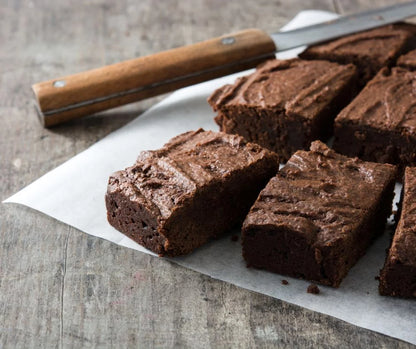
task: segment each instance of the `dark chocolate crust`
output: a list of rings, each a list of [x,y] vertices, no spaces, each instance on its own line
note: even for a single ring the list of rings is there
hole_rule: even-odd
[[[416,73],[399,67],[391,69],[384,68],[377,75],[346,108],[342,110],[335,120],[334,132],[335,138],[333,146],[335,150],[348,156],[356,156],[368,161],[397,164],[401,167],[416,164]]]
[[[186,254],[213,238],[218,236],[242,222],[250,207],[265,184],[278,171],[278,159],[277,155],[254,144],[248,143],[238,136],[200,130],[193,132],[188,132],[174,138],[160,150],[141,152],[135,165],[124,170],[117,172],[110,177],[106,197],[108,220],[114,227],[140,244],[161,256],[174,256]]]
[[[318,139],[325,140],[332,132],[333,118],[351,99],[355,92],[356,68],[352,65],[342,66],[338,64],[325,61],[307,61],[296,59],[282,61],[278,60],[271,60],[258,67],[255,73],[237,80],[234,85],[226,85],[214,92],[208,101],[218,114],[215,120],[220,127],[221,131],[232,134],[237,134],[252,142],[274,151],[285,161],[298,149],[307,149],[312,141]]]
[[[405,169],[404,192],[402,202],[400,219],[393,238],[392,244],[388,252],[384,267],[381,271],[380,278],[379,289],[380,295],[385,295],[409,298],[416,298],[416,167],[409,167]]]
[[[416,50],[412,50],[404,55],[400,56],[398,60],[397,61],[397,66],[398,66],[414,71],[412,70],[416,70]]]
[[[362,88],[370,79],[374,77],[379,70],[384,67],[389,67],[393,65],[400,54],[406,51],[411,44],[416,31],[416,26],[408,23],[398,23],[350,35],[322,44],[309,47],[299,56],[304,59],[322,59],[343,64],[356,64],[359,74],[359,84]]]
[[[350,269],[364,253],[374,238],[383,232],[386,220],[390,213],[396,174],[396,166],[361,161],[356,158],[348,158],[336,153],[321,142],[317,141],[312,143],[310,151],[298,151],[289,160],[283,169],[271,179],[251,209],[243,225],[242,236],[243,254],[248,266],[264,269],[281,274],[312,280],[327,285],[338,287]]]

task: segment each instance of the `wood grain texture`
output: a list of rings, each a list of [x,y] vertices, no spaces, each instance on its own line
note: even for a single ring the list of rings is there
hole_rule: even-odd
[[[338,347],[411,348],[408,344],[284,302],[221,282],[183,268],[162,259],[152,257],[87,235],[30,209],[15,205],[0,205],[0,348],[69,348],[74,347],[159,348],[163,347],[214,348],[234,347],[243,348],[299,347],[326,348]],[[152,99],[95,116],[77,120],[50,130],[41,128],[33,108],[30,86],[36,82],[192,43],[249,27],[255,27],[270,31],[283,25],[306,5],[301,1],[196,0],[182,1],[123,0],[117,1],[104,0],[59,2],[39,1],[4,1],[0,3],[0,117],[1,125],[0,131],[0,198],[4,199],[129,121],[160,99]],[[351,1],[312,0],[307,7],[334,11],[334,3],[340,11],[356,11],[377,3],[369,0]]]
[[[144,56],[83,72],[38,83],[32,86],[39,108],[39,114],[42,124],[47,127],[55,125],[77,118],[176,90],[180,88],[252,68],[274,56],[276,48],[274,43],[270,36],[263,31],[256,29],[248,29],[206,40],[205,41]]]

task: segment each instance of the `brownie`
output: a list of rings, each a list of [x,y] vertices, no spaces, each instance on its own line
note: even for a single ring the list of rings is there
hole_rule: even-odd
[[[405,51],[409,47],[413,40],[416,33],[416,26],[408,23],[398,23],[342,37],[333,41],[309,47],[299,56],[304,59],[322,59],[343,64],[353,63],[357,66],[359,74],[359,86],[363,87],[370,79],[374,77],[379,70],[384,67],[393,65],[399,55]]]
[[[407,167],[405,171],[404,188],[404,193],[402,202],[400,219],[393,238],[392,244],[388,252],[384,267],[381,271],[379,289],[380,294],[385,295],[412,298],[416,298],[416,167]]]
[[[258,67],[253,74],[239,79],[232,85],[226,85],[214,92],[208,100],[213,108],[218,114],[215,120],[223,132],[241,135],[246,139],[276,152],[285,161],[298,149],[307,149],[312,141],[318,139],[325,140],[332,132],[333,121],[338,111],[350,101],[354,92],[354,82],[356,75],[356,68],[352,65],[345,66],[325,61],[307,61],[296,59],[290,60],[271,60]]]
[[[394,165],[365,162],[357,158],[351,158],[338,154],[319,141],[314,141],[308,151],[301,150],[295,153],[277,175],[271,179],[254,204],[244,222],[242,232],[243,256],[248,266],[267,270],[273,272],[314,281],[337,288],[350,269],[364,253],[374,238],[383,232],[386,220],[390,213],[396,174],[396,169]]]
[[[261,189],[265,186],[267,182],[278,171],[278,159],[277,155],[254,144],[245,142],[240,136],[201,130],[188,132],[174,138],[159,150],[141,152],[135,164],[131,167],[115,173],[110,177],[106,197],[107,214],[109,223],[135,241],[161,256],[176,256],[186,254],[205,243],[211,238],[218,236],[242,222]]]
[[[356,156],[369,161],[397,164],[402,168],[407,165],[416,164],[416,72],[411,72],[403,68],[398,67],[393,69],[383,68],[367,85],[361,92],[335,119],[335,129],[334,150],[349,156]]]
[[[404,55],[400,56],[398,60],[397,61],[397,66],[398,66],[409,69],[410,70],[416,70],[416,50],[412,50]]]

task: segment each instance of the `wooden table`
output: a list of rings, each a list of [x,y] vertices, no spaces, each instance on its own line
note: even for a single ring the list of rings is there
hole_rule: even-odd
[[[10,348],[89,347],[190,347],[346,347],[407,348],[411,345],[269,297],[251,292],[188,270],[166,261],[92,237],[42,214],[18,205],[1,205],[0,216],[0,347]],[[160,99],[156,98],[50,129],[43,129],[37,121],[30,87],[32,83],[195,42],[229,32],[251,27],[272,31],[280,27],[306,6],[304,1],[203,0],[173,1],[132,0],[56,1],[15,1],[0,2],[0,180],[1,200],[9,196],[134,118]],[[397,1],[345,0],[312,0],[306,7],[345,13],[366,9],[372,5],[392,4]]]

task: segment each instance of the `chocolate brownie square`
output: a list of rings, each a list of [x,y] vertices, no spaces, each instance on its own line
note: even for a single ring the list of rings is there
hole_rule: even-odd
[[[389,67],[394,64],[398,56],[406,50],[412,42],[416,33],[416,26],[408,23],[398,23],[366,31],[353,34],[322,44],[309,47],[299,56],[304,59],[322,59],[343,64],[353,63],[357,66],[359,75],[359,86],[362,87],[382,68],[387,66]]]
[[[368,161],[397,164],[402,167],[416,163],[416,73],[399,67],[390,69],[384,68],[367,85],[361,92],[335,119],[334,142],[334,150],[349,156],[356,156]]]
[[[271,60],[262,65],[251,75],[238,79],[234,85],[226,85],[214,92],[208,100],[213,109],[219,113],[215,119],[221,131],[242,136],[249,141],[254,142],[279,154],[285,162],[297,149],[307,149],[312,141],[318,139],[325,140],[332,132],[334,118],[339,110],[349,102],[355,90],[356,68],[352,65],[345,66],[325,61],[307,61],[296,59],[282,61],[278,60]]]
[[[242,232],[243,256],[248,266],[263,269],[277,273],[310,280],[337,288],[350,269],[364,253],[374,238],[383,232],[386,220],[390,213],[396,174],[396,169],[394,165],[365,162],[356,158],[351,158],[338,154],[319,141],[314,141],[308,151],[299,151],[294,154],[279,173],[271,179],[254,204],[244,222]]]
[[[408,167],[405,171],[404,188],[404,194],[402,198],[401,213],[399,221],[383,268],[380,275],[379,293],[385,295],[412,298],[416,298],[416,168],[412,167]]]
[[[174,138],[159,150],[141,152],[135,164],[131,167],[113,174],[109,179],[106,201],[108,220],[111,225],[135,241],[161,256],[176,256],[186,254],[205,243],[211,238],[218,236],[242,222],[261,189],[278,170],[278,159],[277,155],[254,144],[248,143],[239,136],[200,130],[193,132],[188,132]]]
[[[398,60],[397,61],[397,66],[398,66],[411,70],[416,70],[416,50],[412,50],[404,55],[400,56]]]

